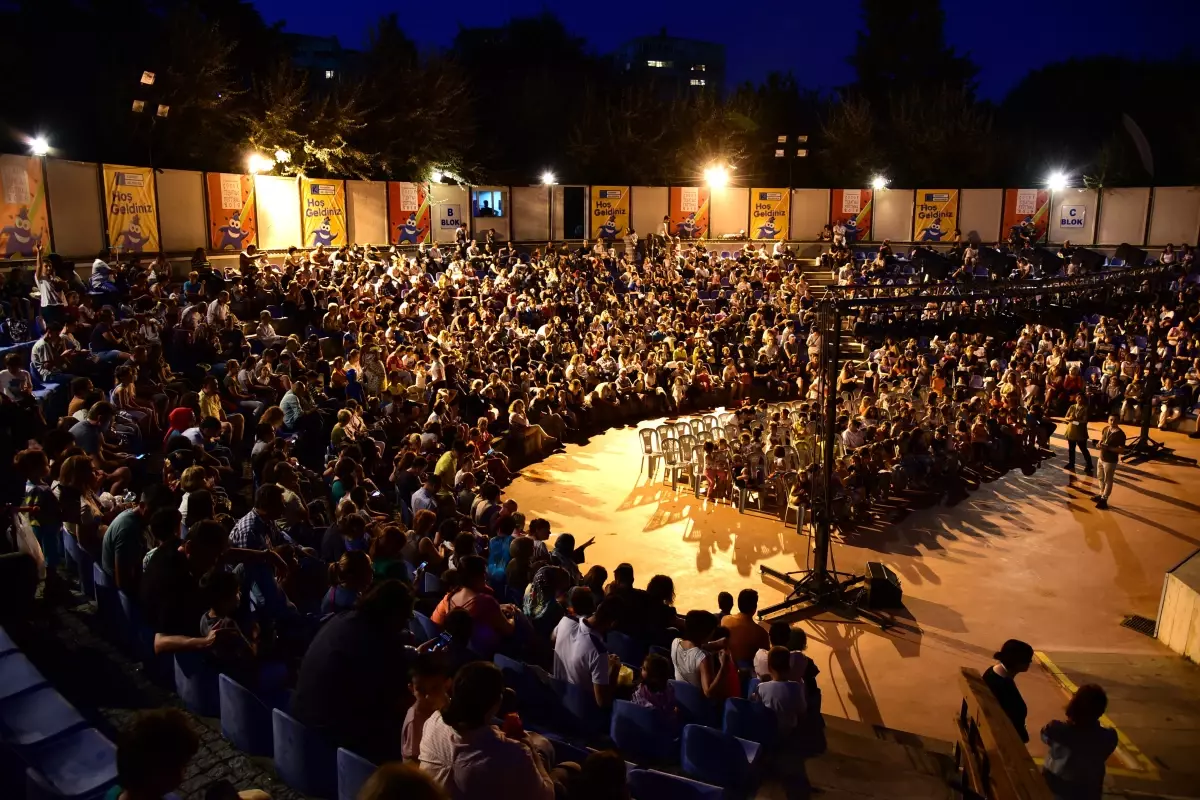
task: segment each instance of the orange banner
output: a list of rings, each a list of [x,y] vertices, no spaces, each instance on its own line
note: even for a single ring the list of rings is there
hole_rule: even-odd
[[[388,181],[388,189],[389,239],[392,244],[419,244],[429,240],[431,228],[430,223],[430,199],[427,185],[422,183]]]
[[[845,227],[847,243],[869,240],[872,226],[873,196],[873,189],[832,189],[831,194],[832,205],[831,212],[831,226],[836,227],[840,221]]]

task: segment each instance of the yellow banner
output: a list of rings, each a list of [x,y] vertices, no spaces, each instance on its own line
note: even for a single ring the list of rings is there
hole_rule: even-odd
[[[0,258],[33,257],[35,245],[40,243],[47,252],[50,248],[50,242],[45,189],[40,158],[3,154],[0,158],[0,189],[3,193],[0,212]]]
[[[305,247],[315,248],[318,244],[323,244],[328,248],[338,248],[348,243],[346,228],[344,181],[339,180],[301,178],[301,200],[303,207],[303,241]]]
[[[951,241],[958,226],[957,220],[959,200],[959,193],[957,189],[918,189],[916,196],[913,242],[928,242]]]
[[[157,252],[159,248],[159,235],[153,170],[145,167],[130,167],[105,164],[103,170],[107,216],[108,241],[111,247],[119,253]]]
[[[630,188],[622,186],[591,186],[591,238],[610,240],[623,238],[625,231],[629,227]]]
[[[791,191],[787,189],[762,189],[756,188],[751,190],[750,236],[756,240],[786,240],[789,232],[790,208]]]

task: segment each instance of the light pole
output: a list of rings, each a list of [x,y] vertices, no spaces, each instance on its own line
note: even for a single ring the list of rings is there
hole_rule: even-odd
[[[794,188],[793,166],[797,158],[806,158],[809,152],[807,147],[808,135],[795,135],[795,143],[798,147],[793,150],[790,146],[791,137],[787,135],[777,135],[775,141],[774,158],[787,160],[789,171],[788,186],[789,190]]]
[[[548,243],[552,245],[553,239],[553,198],[554,186],[557,184],[555,172],[548,170],[542,173],[541,180],[542,184],[547,187],[548,195]]]

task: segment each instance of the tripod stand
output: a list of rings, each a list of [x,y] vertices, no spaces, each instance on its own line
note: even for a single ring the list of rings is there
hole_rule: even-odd
[[[1176,454],[1172,448],[1150,437],[1150,425],[1153,412],[1154,400],[1151,381],[1157,361],[1157,350],[1156,343],[1147,337],[1148,356],[1145,373],[1146,377],[1140,404],[1141,418],[1139,435],[1126,446],[1122,459],[1126,463],[1141,464],[1152,459],[1169,464],[1189,466],[1197,466],[1197,459]]]
[[[837,387],[841,340],[841,317],[837,298],[823,298],[813,320],[821,335],[823,369],[820,374],[818,389],[823,416],[820,432],[822,441],[821,468],[813,487],[814,534],[813,545],[806,559],[806,569],[784,573],[764,565],[760,566],[760,573],[791,587],[791,593],[781,602],[761,609],[758,614],[760,619],[784,611],[833,611],[843,616],[867,618],[885,629],[891,625],[889,620],[864,608],[863,603],[866,598],[865,576],[836,571],[831,546],[834,492],[832,478],[833,472],[838,398]]]

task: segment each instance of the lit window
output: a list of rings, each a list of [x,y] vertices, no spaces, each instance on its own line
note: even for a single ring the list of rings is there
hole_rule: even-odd
[[[692,70],[697,71],[704,72],[706,69],[706,65],[703,64],[693,65]]]
[[[647,66],[655,68],[662,68],[666,66],[666,62],[659,60],[647,60]]]
[[[691,79],[690,84],[693,86],[705,86],[707,82],[703,79]]]
[[[325,79],[329,80],[334,79],[336,74],[334,70],[325,70]]]

